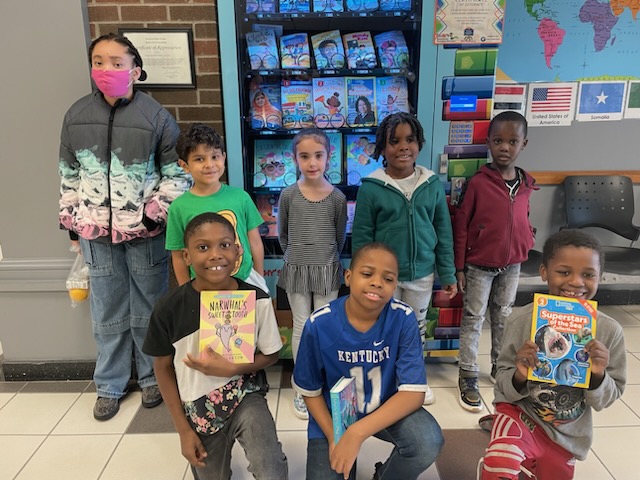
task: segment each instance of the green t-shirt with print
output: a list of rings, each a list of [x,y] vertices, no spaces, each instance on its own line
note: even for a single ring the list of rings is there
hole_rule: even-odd
[[[208,196],[198,196],[188,191],[173,201],[170,206],[168,212],[166,235],[166,249],[171,251],[180,250],[185,248],[183,240],[184,231],[189,221],[201,213],[212,212],[218,213],[228,219],[236,230],[236,236],[244,251],[240,258],[238,269],[232,274],[242,280],[246,280],[249,276],[253,267],[253,261],[247,232],[262,224],[263,220],[256,206],[248,194],[244,190],[224,184],[217,192]],[[192,279],[195,272],[190,268]]]

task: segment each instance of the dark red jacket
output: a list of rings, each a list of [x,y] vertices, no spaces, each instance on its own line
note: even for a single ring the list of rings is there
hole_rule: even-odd
[[[509,191],[500,173],[489,165],[483,166],[467,183],[466,188],[454,215],[454,242],[455,264],[457,270],[462,270],[466,264],[498,268],[513,264],[521,263],[527,259],[529,250],[534,246],[534,230],[529,222],[529,201],[532,191],[540,189],[535,184],[535,179],[523,170],[516,167],[522,181],[514,197],[510,198]]]

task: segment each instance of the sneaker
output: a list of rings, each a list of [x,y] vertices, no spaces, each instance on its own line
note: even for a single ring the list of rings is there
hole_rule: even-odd
[[[459,386],[460,395],[459,400],[462,407],[467,410],[473,412],[480,412],[482,409],[482,403],[480,397],[477,377],[459,377],[458,388]]]
[[[490,380],[494,385],[496,382],[496,376],[497,368],[496,364],[492,364],[490,376]]]
[[[375,469],[374,474],[372,480],[380,480],[381,478],[381,474],[379,473],[382,468],[383,464],[382,462],[377,462],[375,465]]]
[[[308,420],[309,416],[308,415],[308,411],[305,402],[300,394],[296,393],[294,396],[293,403],[294,414],[300,419],[304,420]]]
[[[162,403],[163,399],[160,392],[159,388],[156,384],[151,386],[142,388],[142,406],[145,408],[152,408],[157,406]]]
[[[479,419],[479,425],[482,430],[489,432],[491,432],[493,424],[494,419],[494,415],[492,414],[487,414],[489,415],[485,415]]]
[[[427,384],[424,398],[423,405],[430,405],[434,403],[435,401],[435,397],[433,391]]]
[[[114,398],[98,397],[94,406],[93,413],[94,418],[99,421],[104,421],[108,420],[112,418],[116,415],[119,410],[119,399]]]

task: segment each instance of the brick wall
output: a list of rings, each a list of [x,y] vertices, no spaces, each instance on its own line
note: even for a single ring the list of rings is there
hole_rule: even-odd
[[[220,134],[224,133],[218,41],[216,0],[87,0],[91,39],[110,32],[117,32],[118,28],[163,28],[191,28],[193,32],[196,79],[197,89],[181,90],[155,90],[148,92],[173,114],[181,128],[196,121],[206,123],[214,127]]]

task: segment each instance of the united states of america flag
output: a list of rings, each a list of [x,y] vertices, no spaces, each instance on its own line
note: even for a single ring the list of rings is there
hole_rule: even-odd
[[[572,91],[572,87],[534,87],[531,102],[530,111],[535,112],[544,112],[565,111],[569,110],[571,105]]]

